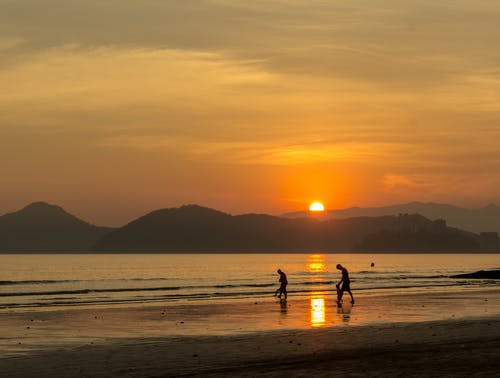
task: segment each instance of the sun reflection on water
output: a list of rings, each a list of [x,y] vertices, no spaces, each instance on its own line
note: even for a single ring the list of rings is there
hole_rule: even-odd
[[[325,272],[326,270],[325,259],[323,255],[317,254],[312,254],[314,255],[309,255],[308,259],[308,263],[307,267],[309,272],[313,272],[316,273],[321,272]]]

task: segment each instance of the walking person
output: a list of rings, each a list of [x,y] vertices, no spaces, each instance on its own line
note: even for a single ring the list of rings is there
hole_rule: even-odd
[[[282,295],[284,295],[284,300],[288,299],[287,298],[287,292],[286,287],[288,282],[287,279],[286,274],[280,269],[278,269],[277,272],[280,276],[279,280],[280,284],[280,288],[276,290],[275,294],[276,296],[279,292],[278,298],[282,299]]]
[[[336,284],[338,295],[338,299],[336,300],[340,303],[342,300],[343,294],[344,292],[348,292],[351,298],[351,303],[354,304],[354,298],[351,291],[349,274],[346,268],[345,268],[340,264],[336,264],[336,268],[341,271],[342,275],[341,280]]]

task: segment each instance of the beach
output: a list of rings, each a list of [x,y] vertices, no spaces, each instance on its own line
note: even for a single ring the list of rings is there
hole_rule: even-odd
[[[487,318],[480,320],[444,321],[367,327],[345,330],[284,331],[240,336],[183,337],[160,339],[130,339],[72,348],[41,352],[34,355],[0,360],[1,375],[7,377],[166,377],[198,375],[205,376],[400,376],[496,376],[500,370],[500,362],[497,357],[500,350],[500,318]]]
[[[227,376],[495,376],[500,370],[500,361],[496,357],[500,351],[500,291],[496,286],[455,291],[431,291],[427,293],[408,293],[373,295],[360,294],[354,307],[347,303],[337,308],[333,296],[291,296],[284,307],[275,298],[264,298],[260,300],[200,301],[175,305],[165,304],[63,307],[59,308],[2,310],[0,325],[3,332],[1,339],[0,377],[124,377]]]

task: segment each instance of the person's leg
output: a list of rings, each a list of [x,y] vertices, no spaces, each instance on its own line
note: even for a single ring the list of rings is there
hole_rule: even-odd
[[[355,300],[354,302],[354,298],[352,293],[349,289],[348,293],[350,294],[351,299],[351,303],[354,304]]]
[[[340,290],[338,297],[338,302],[341,302],[342,300],[343,295],[344,291],[345,290],[341,289]]]
[[[285,301],[287,298],[287,291],[285,286],[284,288],[284,295]]]
[[[286,286],[282,285],[281,284],[280,291],[280,297],[281,299],[283,295],[286,300]]]

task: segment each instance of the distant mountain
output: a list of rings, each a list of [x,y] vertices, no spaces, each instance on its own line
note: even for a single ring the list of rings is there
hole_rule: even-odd
[[[0,252],[80,252],[87,251],[101,237],[113,229],[103,227],[98,227],[83,221],[68,213],[60,207],[41,202],[35,202],[18,211],[0,216]]]
[[[410,203],[380,207],[373,207],[365,208],[355,207],[343,209],[330,210],[321,215],[321,219],[343,219],[364,216],[376,216],[406,214],[419,214],[432,220],[441,219],[445,219],[450,226],[478,233],[495,231],[500,233],[500,207],[493,204],[480,208],[474,209],[467,209],[445,204],[414,202]],[[282,215],[288,218],[310,217],[309,212],[295,212]]]
[[[161,209],[150,213],[114,231],[100,239],[92,249],[96,251],[194,251],[214,252],[221,251],[275,251],[287,248],[291,251],[303,250],[306,246],[301,238],[297,238],[299,230],[301,234],[312,228],[317,221],[308,219],[287,219],[266,215],[250,214],[234,216],[215,210],[194,205],[187,205],[179,208]],[[296,236],[290,233],[297,230]]]
[[[194,205],[188,205],[178,208],[157,210],[105,235],[93,246],[92,250],[102,252],[304,252],[363,251],[398,252],[410,251],[427,252],[471,252],[480,250],[479,235],[447,227],[445,221],[432,221],[420,215],[407,215],[321,220],[310,217],[296,218],[287,218],[256,214],[249,214],[234,216],[218,211]]]

